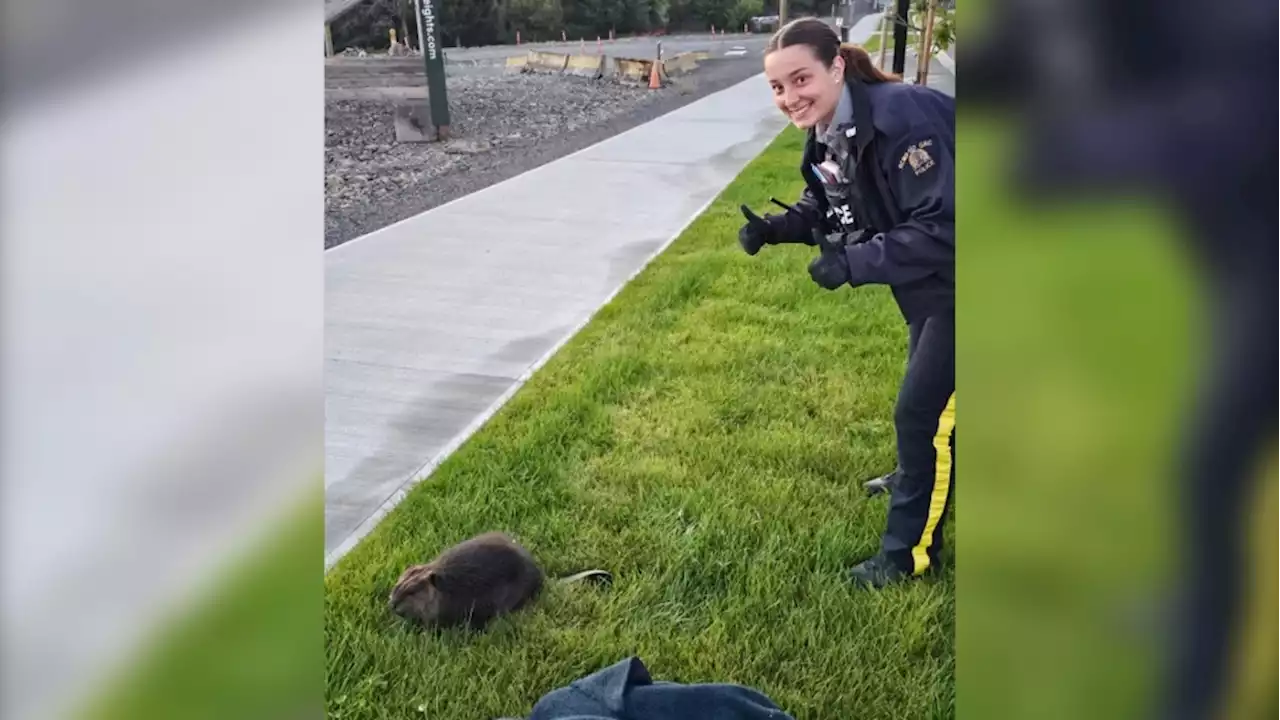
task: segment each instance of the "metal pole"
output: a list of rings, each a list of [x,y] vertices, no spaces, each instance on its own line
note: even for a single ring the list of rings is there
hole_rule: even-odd
[[[439,17],[436,7],[436,0],[415,0],[416,14],[418,18],[420,43],[426,71],[431,118],[439,140],[448,140],[450,121],[447,96],[443,50],[440,34]]]
[[[907,44],[908,25],[907,21],[910,11],[909,0],[897,0],[897,7],[894,32],[894,40],[895,46],[893,60],[893,73],[900,76],[905,73],[905,55]]]
[[[779,0],[779,28],[786,24],[788,12],[788,0]]]
[[[417,24],[418,49],[425,59],[425,50],[423,21],[421,9],[419,5],[419,0],[414,0],[414,12]]]

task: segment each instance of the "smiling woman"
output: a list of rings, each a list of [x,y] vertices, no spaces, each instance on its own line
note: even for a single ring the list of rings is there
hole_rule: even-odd
[[[770,39],[763,62],[777,108],[808,135],[799,168],[807,186],[800,200],[783,215],[760,218],[743,206],[747,222],[739,231],[739,243],[752,256],[767,244],[802,243],[821,248],[807,269],[815,284],[827,290],[868,285],[889,285],[909,328],[908,365],[893,415],[898,447],[898,470],[868,483],[868,488],[890,488],[893,498],[880,552],[851,569],[851,581],[877,587],[937,570],[943,523],[950,507],[954,470],[955,385],[954,370],[954,99],[929,87],[906,84],[876,68],[865,50],[841,43],[831,26],[810,17],[788,23]]]
[[[800,129],[807,129],[817,124],[829,124],[843,93],[846,74],[866,84],[902,81],[898,76],[884,72],[878,68],[864,49],[853,44],[841,44],[837,36],[824,22],[796,22],[785,27],[771,38],[765,50],[765,70],[774,94],[775,103]]]

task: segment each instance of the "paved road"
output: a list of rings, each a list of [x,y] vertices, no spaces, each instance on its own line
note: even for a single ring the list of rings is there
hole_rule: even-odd
[[[656,56],[660,41],[664,57],[684,52],[700,50],[707,51],[716,57],[749,55],[760,56],[769,37],[763,35],[726,34],[722,35],[693,34],[661,37],[623,38],[612,41],[605,39],[598,42],[595,38],[583,41],[532,43],[517,45],[499,45],[469,48],[449,48],[445,50],[446,63],[457,66],[502,64],[506,58],[524,55],[531,50],[568,54],[604,54],[617,57],[650,58]],[[377,62],[386,56],[353,58],[339,55],[326,61],[331,65],[348,65],[358,62]]]
[[[548,43],[452,49],[446,51],[447,72],[451,77],[499,72],[508,57],[522,56],[531,50],[562,53],[595,55],[600,52],[613,57],[649,58],[656,56],[659,39],[664,57],[697,50],[707,51],[713,59],[728,62],[738,61],[758,63],[768,37],[761,35],[725,35],[695,34],[654,38],[632,38],[613,41],[603,40],[598,47],[594,40],[587,43]],[[425,70],[419,57],[389,57],[380,55],[363,57],[337,56],[326,60],[326,86],[329,98],[397,97],[416,98],[425,97]],[[378,91],[366,88],[387,88]]]
[[[576,54],[582,53],[595,54],[601,49],[608,55],[627,57],[650,58],[656,55],[658,42],[662,44],[664,56],[695,50],[706,50],[718,56],[739,47],[757,55],[762,52],[768,39],[766,35],[746,35],[739,33],[712,36],[708,34],[674,35],[663,37],[623,38],[611,41],[606,38],[597,43],[596,37],[579,41],[525,44],[520,46],[508,45],[473,48],[450,49],[445,52],[449,61],[503,60],[507,57],[521,55],[531,49],[549,52]]]

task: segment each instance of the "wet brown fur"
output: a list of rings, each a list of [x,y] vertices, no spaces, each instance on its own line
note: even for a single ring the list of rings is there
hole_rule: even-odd
[[[495,618],[522,608],[540,592],[544,583],[544,575],[529,552],[504,533],[491,532],[469,539],[446,550],[429,563],[411,566],[403,572],[392,591],[389,600],[390,609],[398,615],[430,626],[447,627],[467,625],[474,629],[482,628]]]

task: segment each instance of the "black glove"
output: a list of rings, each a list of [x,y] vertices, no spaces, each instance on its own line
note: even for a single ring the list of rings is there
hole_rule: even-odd
[[[809,264],[809,272],[814,282],[825,289],[834,290],[848,283],[851,278],[847,258],[842,250],[825,250]]]
[[[747,221],[740,229],[738,237],[741,245],[747,254],[753,256],[766,244],[776,244],[776,231],[768,219],[759,217],[744,204],[740,208]]]
[[[809,264],[809,273],[815,283],[828,290],[834,290],[846,284],[851,280],[851,276],[847,258],[844,248],[844,243],[831,243],[823,236],[819,230],[814,230],[814,238],[821,251],[820,255]]]

